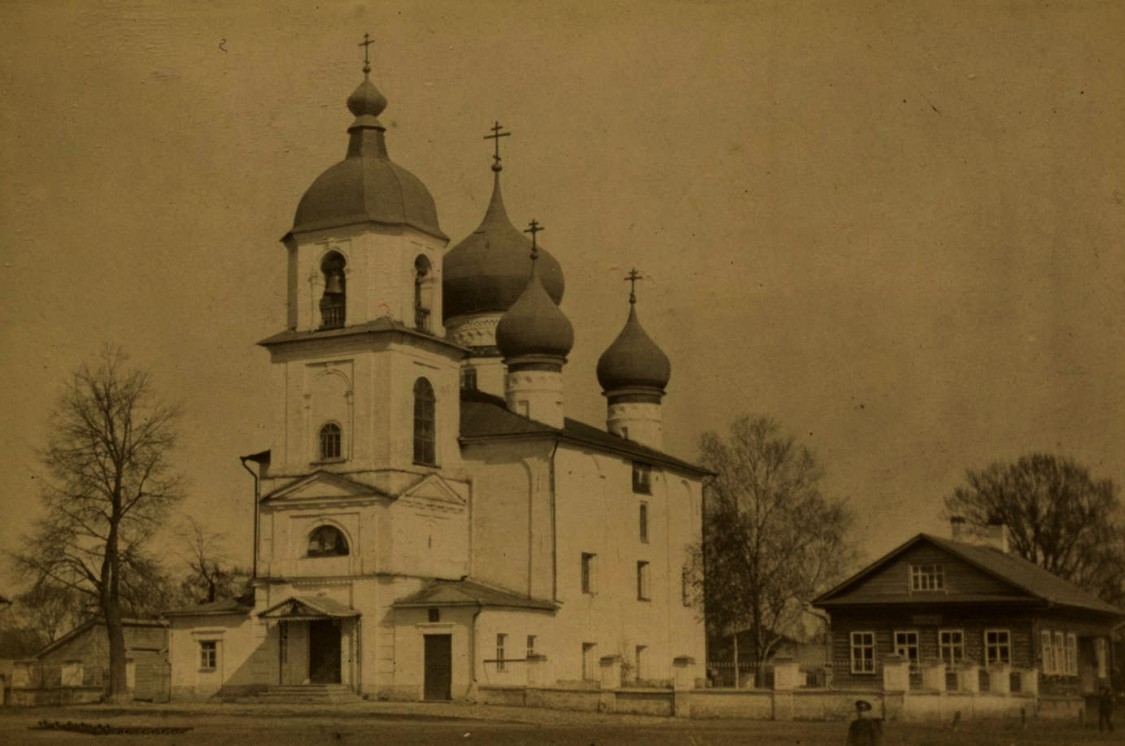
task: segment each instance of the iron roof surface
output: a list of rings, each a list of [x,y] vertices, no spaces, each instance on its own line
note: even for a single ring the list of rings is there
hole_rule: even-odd
[[[463,439],[479,439],[530,436],[553,436],[572,443],[579,444],[644,462],[668,466],[702,477],[710,472],[701,467],[571,418],[565,418],[563,429],[556,428],[511,412],[503,399],[476,390],[461,390],[461,435]]]
[[[550,601],[522,596],[512,592],[466,579],[457,581],[435,580],[419,591],[395,602],[394,606],[401,608],[445,607],[454,606],[500,607],[557,610],[557,605]]]

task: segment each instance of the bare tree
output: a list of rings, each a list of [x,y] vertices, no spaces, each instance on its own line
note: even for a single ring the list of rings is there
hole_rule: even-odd
[[[249,590],[250,572],[229,562],[225,552],[226,533],[209,532],[193,517],[188,516],[184,521],[180,530],[182,548],[181,557],[190,570],[179,586],[184,603],[200,603],[213,602],[222,598],[238,597]]]
[[[823,473],[811,452],[782,431],[777,422],[767,417],[743,417],[734,421],[726,439],[707,432],[701,439],[702,464],[715,473],[704,482],[703,545],[696,550],[697,565],[703,569],[699,583],[709,637],[731,636],[735,661],[735,681],[738,686],[738,632],[749,631],[752,655],[759,674],[786,630],[796,624],[808,601],[843,575],[856,557],[848,536],[855,517],[844,500],[825,497],[818,489]]]
[[[1020,457],[1015,463],[995,462],[983,470],[967,470],[964,485],[957,487],[945,502],[947,513],[964,517],[969,525],[979,530],[996,521],[1008,525],[1010,550],[1032,562],[1095,593],[1108,602],[1119,604],[1125,601],[1125,520],[1116,485],[1110,479],[1094,479],[1088,470],[1071,459],[1044,453],[1034,453]]]
[[[34,630],[43,638],[45,644],[54,641],[71,629],[83,622],[91,616],[89,597],[70,588],[51,583],[46,579],[40,578],[32,587],[17,596],[11,613],[24,627]]]
[[[105,348],[96,367],[80,366],[66,385],[53,414],[47,443],[40,456],[49,476],[41,494],[46,510],[32,535],[23,541],[23,550],[14,555],[18,566],[35,580],[82,592],[93,599],[107,627],[109,655],[108,696],[117,703],[128,698],[122,609],[131,610],[128,599],[142,599],[160,578],[159,565],[146,555],[144,543],[160,525],[170,506],[181,496],[180,481],[170,468],[169,454],[174,445],[176,409],[157,401],[146,373],[128,367],[127,355],[115,348]]]

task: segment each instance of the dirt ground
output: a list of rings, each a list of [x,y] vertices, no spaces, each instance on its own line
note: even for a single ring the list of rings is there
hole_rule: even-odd
[[[291,707],[201,705],[14,709],[0,709],[0,745],[92,742],[98,746],[153,744],[159,746],[253,746],[264,744],[283,746],[344,745],[484,744],[544,746],[664,746],[728,746],[734,744],[772,744],[800,746],[844,743],[848,723],[717,720],[698,721],[466,705],[362,705],[353,706]],[[970,722],[953,731],[949,726],[887,722],[884,746],[936,746],[940,744],[968,744],[972,746],[1015,746],[1025,744],[1125,744],[1125,735],[1120,728],[1111,736],[1076,723],[1032,722],[1023,730],[1017,722]],[[184,734],[92,735],[33,729],[40,720],[148,727],[192,727]]]

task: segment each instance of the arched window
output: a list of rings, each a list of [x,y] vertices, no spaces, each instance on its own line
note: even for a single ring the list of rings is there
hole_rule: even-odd
[[[433,387],[426,378],[418,378],[414,385],[414,462],[429,464],[436,464],[435,451],[435,434],[436,430],[435,411],[435,399]]]
[[[331,422],[326,424],[320,429],[319,438],[319,454],[321,460],[327,460],[338,459],[342,457],[342,432],[340,426],[335,423]]]
[[[342,556],[349,554],[349,548],[346,539],[341,531],[332,525],[321,525],[312,531],[309,536],[307,557]]]
[[[425,255],[419,255],[414,262],[415,271],[414,276],[414,298],[415,328],[424,331],[430,331],[430,319],[432,308],[432,290],[431,263]]]
[[[344,326],[346,305],[346,280],[344,270],[347,262],[339,252],[332,251],[325,256],[321,263],[321,270],[324,276],[324,293],[320,301],[320,310],[322,318],[321,329],[339,328]]]

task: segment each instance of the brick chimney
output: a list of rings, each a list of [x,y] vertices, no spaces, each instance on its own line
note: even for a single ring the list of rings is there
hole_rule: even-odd
[[[1009,530],[1006,524],[999,521],[994,520],[989,522],[986,528],[986,545],[993,547],[1005,553],[1009,553]]]

